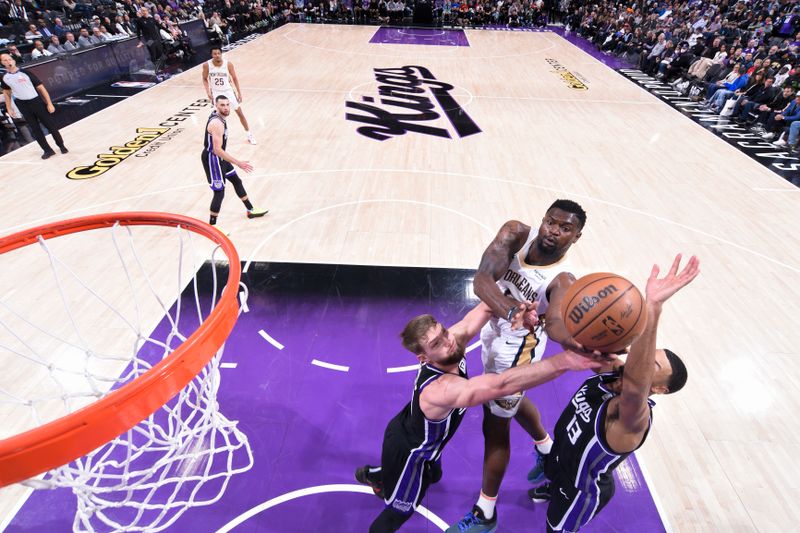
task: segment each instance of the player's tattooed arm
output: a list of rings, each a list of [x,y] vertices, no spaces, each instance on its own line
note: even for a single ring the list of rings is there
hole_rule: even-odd
[[[505,274],[514,256],[523,247],[531,228],[519,221],[511,220],[503,225],[497,235],[483,253],[479,267],[474,279],[473,288],[476,295],[490,307],[496,316],[506,318],[512,307],[516,306],[520,309],[518,314],[521,322],[523,307],[520,302],[503,294],[495,282]]]

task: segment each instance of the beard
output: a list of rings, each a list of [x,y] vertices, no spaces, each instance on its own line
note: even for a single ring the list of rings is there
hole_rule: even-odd
[[[439,362],[440,365],[447,366],[457,364],[465,357],[465,349],[463,346],[457,345],[454,353],[449,356],[445,359]]]

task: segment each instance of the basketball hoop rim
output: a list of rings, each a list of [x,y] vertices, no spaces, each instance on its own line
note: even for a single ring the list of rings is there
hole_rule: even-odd
[[[24,230],[0,239],[0,255],[38,242],[38,238],[50,239],[75,233],[114,226],[118,223],[123,226],[163,226],[180,227],[210,239],[221,247],[230,264],[228,279],[216,306],[193,334],[170,354],[139,377],[91,404],[65,416],[9,438],[0,441],[0,488],[35,476],[68,463],[105,444],[136,425],[160,408],[189,383],[206,365],[227,339],[238,317],[239,306],[237,298],[241,272],[240,258],[232,242],[223,234],[208,224],[193,218],[176,214],[156,212],[121,212],[85,216],[47,224]]]

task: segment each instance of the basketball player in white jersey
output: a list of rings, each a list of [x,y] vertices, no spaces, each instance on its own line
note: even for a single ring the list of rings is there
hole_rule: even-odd
[[[584,348],[569,335],[561,317],[560,306],[564,294],[575,278],[568,270],[565,258],[567,251],[579,239],[586,220],[586,212],[576,203],[569,200],[557,200],[548,209],[538,230],[517,221],[506,222],[484,253],[474,280],[474,293],[492,309],[494,316],[481,331],[482,355],[485,373],[501,373],[509,369],[541,360],[548,337],[559,343],[564,349],[586,354]],[[510,456],[510,419],[514,417],[533,438],[537,452],[547,454],[553,442],[542,425],[538,408],[521,392],[484,404],[484,460],[481,493],[475,506],[460,522],[451,526],[448,532],[489,533],[497,528],[495,503]],[[544,318],[536,328],[526,329],[515,318],[527,301],[536,302],[538,314]],[[544,479],[544,460],[539,454],[537,464],[527,477],[536,484]]]
[[[213,103],[220,94],[227,97],[230,103],[231,110],[236,112],[245,131],[248,143],[255,145],[256,141],[249,129],[247,120],[240,105],[243,101],[242,94],[233,64],[222,57],[222,50],[218,47],[212,47],[211,51],[212,59],[203,64],[202,73],[203,83],[209,100]]]

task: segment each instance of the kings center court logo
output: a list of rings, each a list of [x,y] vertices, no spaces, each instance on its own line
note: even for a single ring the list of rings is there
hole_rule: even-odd
[[[443,138],[465,137],[480,133],[480,129],[450,93],[455,89],[453,85],[439,81],[427,68],[419,66],[405,66],[394,68],[374,68],[375,79],[378,84],[376,96],[365,95],[361,97],[361,102],[346,101],[346,120],[364,124],[356,129],[358,133],[371,139],[382,141],[411,132]]]

